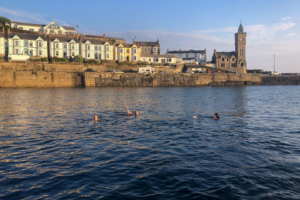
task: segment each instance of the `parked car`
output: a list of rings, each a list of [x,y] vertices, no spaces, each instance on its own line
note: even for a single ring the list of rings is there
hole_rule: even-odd
[[[93,68],[88,68],[85,72],[97,72],[92,69]]]
[[[161,71],[158,73],[166,73],[166,71]]]
[[[186,71],[186,73],[195,73],[192,71]]]
[[[111,72],[116,73],[125,73],[119,70],[114,70]]]
[[[226,73],[235,73],[237,72],[231,71],[226,71]]]
[[[276,71],[272,71],[269,75],[280,75],[282,74]]]

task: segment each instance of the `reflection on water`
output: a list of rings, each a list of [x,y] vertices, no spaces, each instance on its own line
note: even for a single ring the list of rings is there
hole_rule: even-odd
[[[253,199],[261,198],[272,199],[299,199],[300,170],[299,125],[299,86],[274,86],[252,87],[193,87],[171,88],[94,88],[28,89],[0,89],[0,199],[56,199],[71,198],[80,199],[86,197],[108,199],[149,198],[152,199]],[[125,105],[132,111],[139,110],[139,117],[126,116]],[[221,120],[212,120],[212,114],[219,112]],[[102,120],[96,123],[92,120],[95,113]]]

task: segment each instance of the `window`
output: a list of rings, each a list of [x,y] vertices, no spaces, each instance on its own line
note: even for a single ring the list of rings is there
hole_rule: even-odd
[[[95,59],[98,59],[98,53],[95,53]]]
[[[18,46],[19,43],[17,42],[19,41],[15,41],[15,46]]]
[[[151,59],[149,59],[149,62],[151,62]]]
[[[73,51],[72,54],[73,57],[75,55]]]
[[[23,27],[19,27],[20,30],[23,30]]]
[[[98,51],[98,46],[95,46],[95,51]]]
[[[67,44],[66,43],[62,44],[64,45],[64,49],[67,49]]]
[[[29,44],[29,47],[33,47],[33,43],[31,41]]]
[[[221,63],[221,67],[225,67],[225,63]]]
[[[90,46],[87,46],[87,50],[90,50]]]
[[[188,57],[188,54],[186,54],[186,57]]]
[[[56,24],[53,24],[49,25],[49,28],[60,29],[60,26]]]
[[[74,49],[74,44],[72,44],[72,49]]]
[[[156,62],[160,61],[158,60],[160,59],[156,59]]]
[[[123,49],[121,47],[120,49],[120,53],[123,53]]]
[[[134,60],[136,60],[136,56],[134,56]]]
[[[19,54],[19,50],[17,48],[15,51],[16,54]]]
[[[147,50],[147,48],[144,48],[144,52],[148,51]]]
[[[232,62],[233,61],[236,59],[232,58]]]
[[[195,59],[197,57],[196,53],[195,55]]]
[[[56,56],[58,56],[58,51],[56,51]]]
[[[241,48],[240,50],[240,57],[241,55]]]
[[[27,47],[28,47],[28,41],[24,41],[24,46]]]
[[[136,53],[136,49],[132,50],[135,52],[133,53]]]
[[[129,53],[129,49],[127,49],[127,53]]]
[[[120,59],[121,60],[123,60],[123,56],[121,54]]]
[[[154,46],[153,51],[156,52],[156,48]]]
[[[41,46],[42,48],[42,43],[41,42],[38,43],[40,48]]]
[[[88,53],[87,55],[88,59],[90,57],[90,53]]]
[[[143,59],[144,63],[146,60],[144,57]]]
[[[106,47],[106,51],[109,51],[109,47]]]
[[[228,57],[227,60],[228,61],[229,61]]]
[[[148,52],[150,52],[150,48],[148,48]]]
[[[59,48],[59,46],[60,45],[56,44],[56,48]]]
[[[222,58],[222,61],[224,61],[224,58]]]
[[[101,51],[101,46],[99,46],[99,50]]]
[[[28,55],[28,49],[25,49],[24,52],[25,55]]]
[[[30,56],[33,56],[33,52],[34,51],[30,50]]]
[[[171,62],[171,59],[169,59],[169,62]]]
[[[231,63],[231,67],[235,67],[235,63]]]
[[[244,53],[242,48],[242,56],[244,56]]]
[[[62,31],[58,31],[58,34],[62,34]]]
[[[107,58],[109,58],[109,54],[107,54]]]
[[[29,31],[34,32],[34,29],[29,29]]]
[[[54,30],[50,30],[50,33],[54,33]]]
[[[43,55],[42,54],[42,51],[39,51],[39,56]]]

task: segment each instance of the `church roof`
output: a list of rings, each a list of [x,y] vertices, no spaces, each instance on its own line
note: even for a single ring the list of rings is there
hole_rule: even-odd
[[[229,58],[233,55],[235,56],[237,54],[233,51],[231,52],[217,52],[217,55],[222,55],[226,57],[230,57]]]
[[[239,30],[238,28],[238,33],[244,33],[242,24],[240,22]]]

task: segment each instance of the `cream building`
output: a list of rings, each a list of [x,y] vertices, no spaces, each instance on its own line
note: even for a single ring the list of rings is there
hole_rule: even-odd
[[[47,40],[45,36],[43,35],[23,34],[17,33],[19,34],[14,33],[10,33],[8,36],[8,58],[12,55],[24,55],[42,57],[46,57],[48,56],[47,51]]]
[[[139,45],[133,44],[115,44],[115,60],[122,61],[139,61],[140,59],[140,49]]]
[[[75,38],[61,37],[54,37],[50,39],[50,56],[53,57],[57,57],[66,58],[73,57],[79,55],[79,44],[80,44],[79,40]]]
[[[176,57],[175,55],[171,55],[171,54],[169,55],[141,55],[140,60],[141,61],[151,63],[161,63],[166,64],[164,63],[175,64],[180,63],[182,62],[182,58]]]
[[[37,32],[42,33],[40,34],[48,33],[46,34],[64,35],[71,34],[69,35],[74,35],[76,32],[74,27],[66,26],[61,26],[55,22],[54,21],[47,25],[43,24],[29,23],[20,22],[16,22],[12,21],[5,24],[12,26],[10,27],[16,28],[22,30]]]
[[[182,58],[182,62],[187,63],[193,63],[197,62],[203,64],[207,63],[206,62],[206,49],[202,50],[181,50],[181,49],[178,51],[171,51],[167,50],[167,54],[173,54],[177,57],[178,57]]]
[[[4,33],[0,32],[0,57],[4,56],[5,54],[5,37]]]
[[[114,59],[114,46],[112,42],[110,41],[104,41],[92,39],[88,39],[90,40],[83,40],[81,43],[81,52],[82,58],[89,59],[112,60]]]

